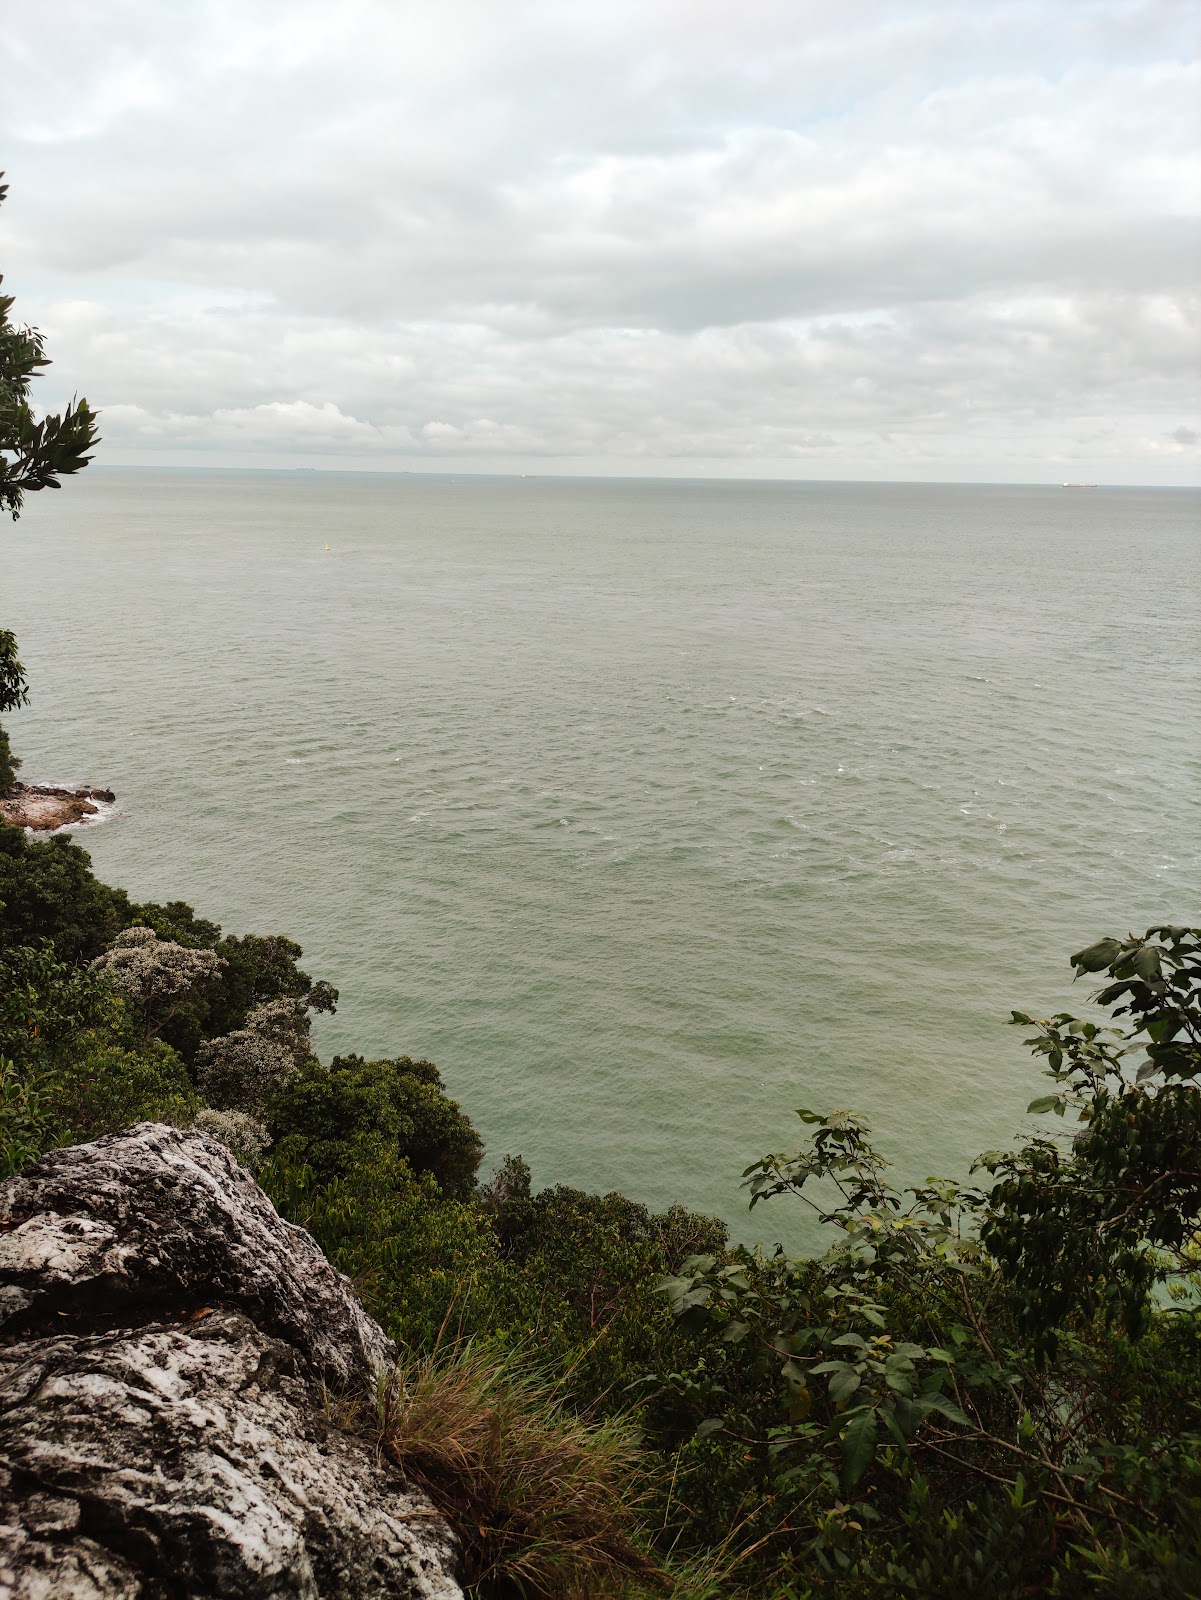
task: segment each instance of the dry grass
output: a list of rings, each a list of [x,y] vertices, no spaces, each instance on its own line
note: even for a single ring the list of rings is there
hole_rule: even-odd
[[[484,1596],[528,1600],[599,1600],[669,1588],[661,1569],[638,1545],[640,1465],[637,1437],[628,1426],[606,1420],[591,1426],[567,1411],[554,1386],[521,1359],[469,1344],[450,1354],[404,1361],[381,1383],[371,1424],[379,1452],[425,1490],[462,1539],[468,1587]]]

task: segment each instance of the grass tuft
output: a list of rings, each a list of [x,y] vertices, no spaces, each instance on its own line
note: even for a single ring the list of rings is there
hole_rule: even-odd
[[[489,1600],[589,1600],[665,1590],[670,1584],[658,1563],[641,1548],[638,1536],[642,1502],[638,1436],[628,1425],[610,1420],[589,1424],[567,1410],[554,1385],[522,1358],[469,1343],[447,1355],[408,1358],[381,1380],[370,1424],[380,1453],[423,1489],[460,1536],[464,1548],[466,1586]]]

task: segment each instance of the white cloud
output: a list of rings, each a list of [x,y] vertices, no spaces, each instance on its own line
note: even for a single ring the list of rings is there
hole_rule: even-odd
[[[1042,476],[1041,463],[1096,460],[1122,475],[1175,481],[1196,457],[1181,435],[1197,421],[1198,70],[1179,6],[1130,0],[899,4],[784,0],[579,4],[317,4],[126,0],[98,8],[71,0],[54,11],[19,4],[7,107],[9,286],[50,335],[56,365],[43,388],[81,387],[101,406],[110,458],[189,449],[215,459],[340,459],[409,466],[423,461],[681,471],[705,464],[843,476],[859,471]]]

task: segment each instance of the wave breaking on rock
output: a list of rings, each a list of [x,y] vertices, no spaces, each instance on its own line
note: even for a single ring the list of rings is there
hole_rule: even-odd
[[[85,786],[75,789],[17,782],[0,797],[0,814],[6,823],[38,832],[52,832],[65,827],[95,824],[105,820],[116,798],[112,790]]]

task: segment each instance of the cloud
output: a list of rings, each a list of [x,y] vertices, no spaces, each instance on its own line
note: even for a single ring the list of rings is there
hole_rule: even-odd
[[[46,390],[69,377],[105,408],[109,449],[345,456],[377,462],[559,460],[575,464],[754,462],[836,472],[991,462],[1006,474],[1090,450],[1107,427],[1105,461],[1168,471],[1155,441],[1197,408],[1198,72],[1179,6],[1123,0],[878,6],[810,0],[551,6],[524,0],[504,8],[463,0],[434,9],[360,0],[346,7],[122,0],[98,12],[70,0],[55,15],[19,4],[6,129],[10,160],[8,282],[50,333],[57,364]]]

